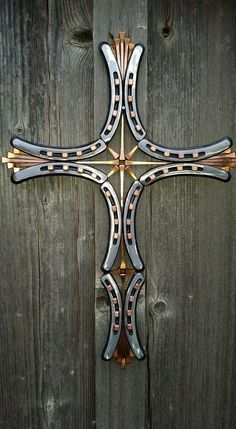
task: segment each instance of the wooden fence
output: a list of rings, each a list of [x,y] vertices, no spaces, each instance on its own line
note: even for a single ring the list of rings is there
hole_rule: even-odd
[[[140,335],[148,356],[143,362],[134,361],[122,370],[115,361],[107,362],[101,361],[101,352],[108,332],[109,310],[105,293],[100,283],[100,266],[105,250],[108,231],[107,211],[99,190],[95,185],[75,178],[53,177],[35,180],[16,186],[10,182],[7,167],[0,169],[1,212],[0,221],[1,244],[0,313],[1,330],[0,337],[0,429],[42,429],[46,428],[77,429],[233,429],[236,425],[236,387],[235,381],[236,359],[235,337],[236,333],[236,173],[228,184],[191,177],[179,177],[159,183],[147,190],[140,203],[137,226],[140,248],[146,267],[146,286],[139,300],[138,319]],[[107,112],[109,89],[104,63],[98,50],[99,41],[109,41],[123,29],[135,42],[142,42],[146,48],[140,71],[138,93],[139,111],[151,138],[170,147],[192,147],[212,142],[226,135],[235,138],[236,36],[235,26],[236,6],[234,1],[213,0],[167,1],[61,0],[30,1],[26,0],[2,0],[0,13],[1,101],[1,156],[8,152],[10,135],[16,134],[31,141],[60,146],[74,146],[92,141],[99,133]],[[126,128],[127,144],[132,146],[133,141]],[[114,141],[114,148],[120,138],[118,132]],[[114,176],[114,184],[120,179]]]

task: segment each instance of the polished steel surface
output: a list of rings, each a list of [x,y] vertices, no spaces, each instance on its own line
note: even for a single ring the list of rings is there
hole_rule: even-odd
[[[145,355],[138,337],[137,331],[136,320],[136,310],[138,297],[141,289],[144,283],[144,279],[141,273],[137,273],[131,280],[128,287],[126,294],[124,309],[124,320],[126,335],[129,342],[131,348],[135,356],[139,360],[144,359]]]
[[[109,44],[104,42],[100,44],[100,49],[103,54],[107,66],[110,82],[110,106],[105,125],[100,135],[101,139],[106,143],[110,142],[114,135],[116,131],[119,124],[121,112],[123,95],[122,84],[122,80],[120,70],[115,57]]]
[[[123,218],[123,227],[124,237],[126,248],[130,258],[132,264],[137,271],[141,271],[144,267],[143,263],[139,254],[136,238],[136,232],[135,221],[137,206],[140,197],[143,190],[143,185],[139,181],[135,181],[130,188],[126,197]]]
[[[125,79],[124,90],[124,95],[126,115],[129,126],[132,133],[135,139],[139,141],[145,137],[146,133],[144,128],[139,117],[138,109],[137,104],[137,97],[136,93],[137,87],[137,76],[140,62],[144,49],[144,48],[141,44],[137,44],[134,49],[131,55],[128,65]]]
[[[101,279],[102,284],[106,289],[109,298],[110,306],[110,325],[108,337],[107,342],[102,355],[103,359],[107,360],[111,359],[116,348],[120,337],[122,325],[122,300],[119,288],[114,278],[111,274],[105,274]],[[120,313],[118,317],[116,317],[116,313]]]
[[[220,153],[226,150],[231,147],[232,143],[231,139],[227,137],[211,144],[199,147],[187,148],[170,148],[159,145],[151,141],[146,138],[142,140],[138,143],[140,149],[148,155],[154,158],[165,161],[172,162],[170,161],[179,162],[193,162],[208,158]]]
[[[34,165],[27,168],[21,169],[18,171],[13,173],[12,178],[13,183],[19,183],[24,181],[30,179],[43,176],[54,175],[67,175],[86,178],[100,184],[104,182],[107,178],[106,174],[98,170],[93,167],[82,164],[75,163],[59,162],[49,162],[51,163],[46,163]]]
[[[110,222],[109,233],[109,237],[106,255],[101,267],[105,272],[110,271],[115,261],[120,246],[122,225],[120,203],[116,193],[112,185],[107,181],[101,185],[101,189],[106,201],[109,213]]]
[[[106,145],[103,140],[99,139],[91,143],[81,146],[66,148],[57,147],[40,145],[33,143],[27,141],[18,137],[13,137],[11,140],[11,145],[15,148],[21,151],[31,155],[37,157],[54,161],[60,161],[63,159],[67,159],[71,161],[75,161],[92,157],[102,152],[106,149]]]
[[[185,175],[204,176],[213,178],[225,181],[229,180],[231,176],[230,173],[218,168],[207,165],[199,164],[193,163],[195,164],[187,163],[181,163],[177,165],[175,164],[169,164],[163,167],[157,167],[148,171],[147,173],[143,174],[140,178],[140,182],[145,186],[150,185],[159,180],[174,176],[181,175]]]

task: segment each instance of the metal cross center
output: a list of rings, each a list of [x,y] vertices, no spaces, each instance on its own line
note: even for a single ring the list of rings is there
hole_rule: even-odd
[[[230,180],[230,169],[236,167],[236,155],[231,150],[232,140],[226,137],[214,143],[200,147],[180,149],[164,147],[150,140],[140,119],[137,107],[137,78],[140,61],[145,47],[140,44],[133,45],[122,31],[112,45],[102,41],[99,47],[106,63],[110,82],[110,104],[106,122],[97,140],[82,146],[66,148],[50,147],[31,143],[17,137],[11,138],[12,152],[8,152],[8,157],[1,160],[13,169],[12,179],[13,183],[19,183],[28,179],[49,175],[58,175],[82,177],[98,183],[107,205],[110,219],[109,238],[106,254],[102,266],[103,273],[101,281],[107,292],[110,304],[110,324],[107,342],[102,355],[105,360],[109,360],[114,356],[123,368],[135,356],[139,361],[145,357],[145,353],[138,337],[136,322],[136,309],[138,297],[144,282],[142,273],[144,266],[138,250],[136,239],[135,219],[138,202],[145,187],[166,178],[179,175],[189,175],[210,177],[226,181]],[[125,152],[124,126],[125,116],[136,144],[130,152]],[[120,148],[118,152],[108,146],[112,139],[120,124]],[[118,195],[109,179],[115,173],[120,174],[120,187]],[[133,182],[126,196],[124,194],[124,180],[125,172],[132,177]],[[132,157],[138,149],[149,157],[146,161],[133,160]],[[103,151],[108,151],[113,158],[109,160],[95,160],[94,158]],[[136,178],[135,169],[136,165],[152,168]],[[96,167],[100,165],[112,166],[108,175]],[[118,256],[120,261],[115,266]],[[127,266],[130,260],[132,267]]]

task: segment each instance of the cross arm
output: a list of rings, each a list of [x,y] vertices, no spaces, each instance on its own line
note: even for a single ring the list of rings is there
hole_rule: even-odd
[[[193,163],[180,163],[178,164],[169,164],[162,166],[156,167],[150,170],[144,174],[140,177],[140,182],[145,186],[150,185],[159,180],[179,175],[187,175],[204,176],[217,179],[224,181],[228,181],[231,176],[230,172],[226,171],[225,170],[208,165]]]
[[[85,178],[101,184],[105,181],[107,177],[104,173],[99,170],[87,165],[69,162],[46,162],[30,166],[31,167],[21,169],[15,168],[13,174],[11,178],[13,183],[17,184],[27,180],[43,176],[62,175],[69,176],[73,176]]]
[[[95,182],[101,185],[100,189],[105,199],[109,214],[110,221],[108,245],[105,257],[101,269],[106,272],[110,271],[115,261],[119,249],[121,238],[121,231],[122,227],[120,203],[113,187],[107,180],[107,175],[101,171],[89,165],[73,162],[50,161],[34,158],[34,159],[28,158],[27,160],[31,162],[30,166],[23,168],[13,168],[13,173],[11,178],[13,183],[17,184],[30,179],[47,176],[58,175],[81,177]],[[23,165],[18,162],[23,162],[22,157],[18,155],[20,161],[17,161],[17,158],[11,158],[15,165]],[[37,162],[32,165],[34,160],[38,160]]]
[[[102,152],[106,149],[106,145],[102,139],[99,139],[95,141],[85,145],[74,147],[63,148],[59,147],[46,146],[33,143],[18,137],[13,136],[10,141],[11,144],[16,151],[20,151],[29,155],[43,159],[55,161],[67,160],[74,161],[92,157]]]
[[[139,149],[151,157],[168,162],[177,162],[181,163],[186,162],[194,162],[210,158],[228,150],[229,150],[232,145],[232,141],[230,137],[225,137],[213,143],[199,147],[185,148],[180,148],[176,149],[163,146],[147,138],[147,134],[139,115],[137,103],[137,81],[140,62],[144,51],[144,46],[141,44],[136,44],[132,52],[125,72],[124,85],[124,107],[128,124],[132,133],[138,144]]]
[[[139,148],[145,153],[150,156],[157,159],[167,161],[181,162],[185,161],[186,162],[197,161],[211,157],[221,153],[228,149],[232,146],[232,140],[228,137],[221,138],[222,139],[210,144],[199,147],[194,147],[186,149],[182,148],[177,148],[179,149],[165,147],[153,142],[147,138],[142,139],[138,144]]]

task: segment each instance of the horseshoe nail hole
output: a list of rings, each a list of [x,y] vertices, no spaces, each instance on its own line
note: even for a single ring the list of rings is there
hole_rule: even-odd
[[[84,48],[88,48],[92,46],[93,38],[93,34],[91,30],[89,29],[84,29],[80,30],[71,30],[69,34],[68,39],[69,43],[73,46],[76,46]]]
[[[161,32],[161,37],[166,38],[168,38],[170,34],[170,27],[167,26],[163,27],[163,28]]]

